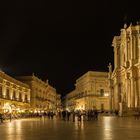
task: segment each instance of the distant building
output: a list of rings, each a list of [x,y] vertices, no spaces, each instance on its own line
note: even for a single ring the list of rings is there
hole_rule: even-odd
[[[61,97],[59,93],[58,95],[55,88],[54,88],[50,85],[49,85],[48,81],[45,81],[45,82],[40,79],[33,74],[34,75],[28,76],[21,76],[16,78],[23,82],[29,85],[31,90],[31,106],[33,111],[54,111],[59,110],[59,109],[61,102]]]
[[[57,94],[56,97],[56,109],[57,111],[61,111],[62,109],[61,96],[61,94]]]
[[[75,89],[71,92],[67,94],[65,98],[66,102],[66,109],[71,110],[88,110],[93,109],[102,110],[106,110],[108,111],[110,109],[109,104],[109,93],[108,78],[108,74],[107,72],[103,72],[89,71],[78,79],[76,80]]]
[[[63,104],[64,104],[63,108],[65,108],[71,111],[75,110],[76,108],[76,98],[75,100],[76,94],[76,90],[74,90],[69,93],[64,97],[64,101]]]
[[[12,113],[10,112],[15,113],[28,110],[30,107],[30,89],[28,85],[13,78],[5,73],[1,71],[0,72],[0,112],[5,113],[3,112]]]
[[[124,25],[124,28],[121,29],[121,32],[119,36],[115,36],[112,44],[114,48],[114,69],[111,78],[113,82],[112,83],[112,108],[113,110],[117,110],[121,112],[129,110],[134,110],[138,108],[140,108],[140,25],[138,24],[136,25],[130,25],[128,28],[127,25]]]

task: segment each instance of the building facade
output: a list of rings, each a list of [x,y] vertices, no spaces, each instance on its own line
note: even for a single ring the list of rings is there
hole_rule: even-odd
[[[59,110],[59,109],[61,105],[61,97],[59,93],[58,95],[55,88],[53,88],[50,84],[49,86],[48,80],[46,81],[45,82],[40,79],[33,74],[34,75],[28,76],[21,76],[16,78],[18,79],[27,84],[28,84],[31,90],[31,106],[33,111],[54,111]]]
[[[70,110],[71,111],[76,110],[77,106],[76,105],[76,98],[75,100],[76,94],[76,90],[74,90],[72,91],[65,96],[64,99],[64,107],[62,107],[67,109],[65,110]]]
[[[115,36],[113,40],[112,46],[114,47],[114,69],[111,75],[112,82],[111,86],[112,90],[112,97],[111,102],[112,108],[113,110],[117,110],[121,112],[126,111],[130,109],[134,110],[140,107],[140,26],[139,24],[135,25],[130,25],[128,28],[126,24],[125,23],[124,28],[121,29],[121,32],[119,36]]]
[[[28,85],[21,82],[15,79],[1,71],[0,72],[0,112],[3,113],[7,112],[8,113],[12,113],[16,112],[15,113],[27,110],[29,110],[30,106],[30,89]]]
[[[89,110],[94,109],[96,108],[98,110],[109,110],[109,94],[108,77],[108,73],[106,72],[102,72],[90,71],[88,72],[76,80],[75,88],[73,91],[66,95],[66,108],[70,110]]]
[[[56,109],[58,112],[62,110],[62,107],[61,96],[62,95],[58,94],[56,96]]]

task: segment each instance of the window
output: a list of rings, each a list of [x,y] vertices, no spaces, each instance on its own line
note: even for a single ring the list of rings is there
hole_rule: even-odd
[[[101,111],[105,110],[104,109],[104,104],[101,104]]]
[[[25,95],[25,99],[27,102],[28,98],[27,95]]]
[[[100,96],[104,96],[104,89],[100,89]]]
[[[2,86],[0,84],[0,97],[2,97]]]
[[[22,98],[21,93],[19,93],[19,99],[21,102]]]
[[[17,92],[13,91],[13,98],[15,101],[16,97],[16,93]]]
[[[6,90],[6,98],[10,98],[10,95],[8,87]]]

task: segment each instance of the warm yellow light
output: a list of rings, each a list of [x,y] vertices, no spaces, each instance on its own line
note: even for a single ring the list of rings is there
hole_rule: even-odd
[[[20,111],[23,113],[26,111],[22,110]]]
[[[11,113],[12,111],[12,109],[9,103],[5,103],[3,107],[4,111],[4,112],[8,112]]]
[[[104,95],[105,97],[109,96],[109,93],[105,93]]]

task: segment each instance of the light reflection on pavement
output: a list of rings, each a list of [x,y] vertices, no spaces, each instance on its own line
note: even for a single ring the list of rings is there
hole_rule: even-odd
[[[14,120],[11,122],[6,122],[2,124],[0,124],[0,140],[93,140],[140,140],[140,120],[136,120],[133,118],[122,117],[122,118],[115,117],[111,117],[107,116],[108,117],[100,117],[99,120],[88,121],[80,122],[76,121],[76,122],[69,121],[64,121],[55,119],[53,120],[49,120],[48,118],[44,118],[40,119],[39,118],[35,119],[24,119]]]

